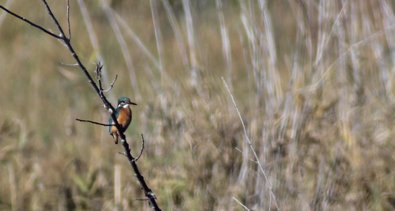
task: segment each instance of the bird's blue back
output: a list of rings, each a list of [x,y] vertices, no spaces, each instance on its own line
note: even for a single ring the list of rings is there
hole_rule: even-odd
[[[115,113],[115,117],[118,118],[119,113],[120,109],[121,108],[116,108]],[[112,118],[110,115],[108,122],[109,125],[112,125],[114,123]],[[111,130],[112,126],[109,126],[109,133],[111,133]]]

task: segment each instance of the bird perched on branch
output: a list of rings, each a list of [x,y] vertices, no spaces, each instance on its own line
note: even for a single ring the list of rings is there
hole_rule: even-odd
[[[130,107],[130,105],[137,105],[136,103],[132,102],[129,98],[125,97],[119,97],[117,107],[115,111],[115,115],[117,119],[117,121],[121,127],[122,132],[125,132],[129,125],[132,119],[132,111]],[[115,140],[115,144],[119,143],[118,142],[119,136],[119,132],[115,125],[114,124],[113,120],[110,116],[109,121],[109,131],[110,135],[112,135]]]

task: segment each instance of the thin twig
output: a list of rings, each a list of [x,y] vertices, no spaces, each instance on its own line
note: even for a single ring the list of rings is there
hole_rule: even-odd
[[[91,123],[94,124],[104,126],[115,126],[115,124],[107,124],[94,121],[81,119],[77,118],[76,121],[83,122]]]
[[[110,85],[109,88],[105,89],[105,90],[102,91],[106,93],[110,91],[111,91],[114,86],[116,81],[117,81],[118,76],[117,73],[113,81]]]
[[[139,154],[135,159],[136,163],[137,162],[143,153],[144,149],[144,144],[145,142],[143,134],[141,134],[142,144],[142,146]]]
[[[103,89],[101,80],[102,76],[102,70],[103,66],[99,61],[96,65],[95,74],[96,72],[96,79],[99,85],[99,89],[102,93]]]
[[[68,31],[68,35],[69,33],[68,39],[71,40],[71,31],[70,16],[70,4],[69,0],[67,0],[67,15]]]
[[[102,75],[102,71],[103,65],[102,66],[101,62],[98,62],[96,65],[95,73],[96,73],[97,80],[100,80]]]
[[[142,142],[142,147],[141,147],[139,155],[135,158],[134,159],[135,162],[137,162],[140,158],[143,153],[144,149],[144,145],[145,141],[143,135],[144,134],[141,134]],[[127,157],[127,155],[123,152],[117,152],[120,154]]]
[[[98,63],[97,63],[95,72],[96,74],[96,78],[99,85],[100,92],[102,93],[106,93],[111,91],[114,86],[116,81],[117,81],[118,76],[117,73],[114,79],[110,85],[109,88],[105,89],[103,88],[102,83],[102,74],[103,66],[100,62]]]
[[[11,15],[27,23],[35,28],[36,28],[53,37],[57,39],[62,39],[62,37],[53,33],[39,25],[13,12],[9,10],[1,5],[0,6],[1,10],[2,9]]]

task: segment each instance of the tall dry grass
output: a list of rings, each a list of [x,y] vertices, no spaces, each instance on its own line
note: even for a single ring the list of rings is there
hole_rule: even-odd
[[[112,100],[121,95],[129,96],[139,104],[134,110],[134,120],[128,132],[134,153],[138,153],[140,132],[145,134],[145,152],[139,161],[142,171],[164,210],[395,210],[394,131],[394,33],[395,29],[394,2],[386,0],[350,1],[323,1],[208,0],[90,1],[71,1],[72,41],[86,64],[93,70],[97,59],[105,62],[108,82],[118,73],[119,77],[111,96]],[[117,153],[120,149],[112,142],[106,128],[74,122],[76,117],[106,121],[107,115],[79,70],[70,65],[72,58],[60,43],[10,17],[0,14],[0,91],[0,210],[149,210],[147,202],[140,200],[143,196],[125,159]],[[51,29],[55,29],[40,2],[10,1],[0,0],[14,11]],[[50,2],[65,26],[66,22],[65,4]]]

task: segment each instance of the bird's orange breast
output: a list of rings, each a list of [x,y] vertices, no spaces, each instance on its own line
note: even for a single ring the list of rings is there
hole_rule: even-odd
[[[121,108],[119,112],[119,115],[117,119],[118,123],[121,124],[122,127],[125,128],[129,125],[130,122],[132,117],[131,118],[132,113],[131,115],[131,110],[128,106],[128,108]]]

